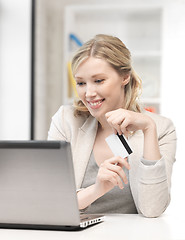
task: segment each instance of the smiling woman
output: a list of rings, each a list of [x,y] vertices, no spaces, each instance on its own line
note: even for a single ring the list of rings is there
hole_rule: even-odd
[[[107,36],[102,34],[99,34],[93,39],[84,44],[76,54],[73,59],[72,64],[72,69],[74,77],[79,77],[75,74],[80,65],[86,61],[90,56],[94,58],[95,67],[97,73],[93,72],[91,77],[95,77],[99,79],[105,79],[103,74],[107,73],[107,70],[111,71],[118,76],[124,81],[125,89],[125,94],[127,95],[125,99],[125,108],[131,110],[140,112],[140,107],[138,103],[137,104],[137,99],[140,94],[141,90],[141,81],[135,72],[131,65],[131,55],[129,51],[123,43],[118,38],[114,37]],[[87,108],[82,108],[81,99],[80,101],[76,101],[75,106],[77,110],[83,111],[87,111]],[[89,69],[94,69],[92,66],[85,72],[90,74]],[[105,61],[103,66],[102,60],[106,60]],[[123,107],[123,103],[122,101],[121,107]],[[98,64],[101,62],[102,66]],[[101,67],[105,69],[101,69]],[[119,95],[119,93],[116,94]]]
[[[130,77],[129,75],[125,76],[121,76],[105,61],[101,59],[93,57],[90,57],[80,64],[80,65],[76,74],[75,73],[75,77],[77,84],[77,89],[78,95],[81,100],[92,116],[94,116],[99,122],[103,121],[107,112],[115,109],[116,108],[124,108],[124,101],[125,97],[124,91],[125,91],[124,87],[129,81]],[[114,91],[111,90],[114,89]]]
[[[169,204],[170,199],[171,176],[173,164],[175,160],[176,142],[176,136],[175,129],[172,122],[168,119],[159,115],[147,112],[142,109],[138,102],[141,86],[141,82],[131,65],[131,54],[124,44],[116,37],[101,34],[96,36],[81,47],[74,56],[72,62],[72,70],[76,83],[79,100],[74,103],[74,106],[62,106],[54,116],[50,128],[48,135],[48,139],[59,140],[64,140],[71,143],[76,180],[78,201],[80,209],[87,213],[140,213],[147,217],[156,217],[163,213]],[[127,138],[132,148],[133,152],[127,159],[122,156],[114,156],[105,140],[110,134],[124,134]]]

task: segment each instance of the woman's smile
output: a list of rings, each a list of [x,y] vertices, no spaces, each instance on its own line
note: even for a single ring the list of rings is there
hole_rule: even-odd
[[[103,101],[106,99],[103,99],[99,100],[87,101],[88,104],[91,109],[97,109],[101,107],[103,103]]]

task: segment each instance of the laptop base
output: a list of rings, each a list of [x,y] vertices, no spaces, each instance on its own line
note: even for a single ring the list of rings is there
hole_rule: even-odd
[[[52,225],[46,225],[28,224],[24,224],[6,223],[0,223],[0,229],[8,229],[25,230],[37,230],[54,231],[80,231],[84,229],[86,229],[93,226],[98,224],[102,222],[101,220],[101,222],[97,222],[92,224],[85,227],[80,227],[80,225],[76,226],[70,226]]]

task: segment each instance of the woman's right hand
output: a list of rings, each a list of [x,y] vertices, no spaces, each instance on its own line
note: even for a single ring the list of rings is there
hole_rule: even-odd
[[[121,189],[123,189],[124,188],[123,181],[126,185],[128,182],[126,175],[123,169],[123,167],[127,168],[129,171],[130,167],[130,166],[128,162],[127,163],[127,158],[117,157],[113,157],[111,158],[106,160],[100,165],[95,184],[92,185],[84,189],[83,189],[77,193],[79,209],[84,209],[96,200],[108,192],[116,186],[117,186]]]
[[[123,158],[118,156],[117,157],[113,157],[107,160],[106,160],[100,165],[96,180],[95,187],[96,192],[97,194],[102,196],[106,193],[108,192],[116,186],[117,186],[121,189],[125,188],[123,183],[127,184],[128,182],[126,175],[123,169],[123,167],[127,168],[129,171],[130,167],[130,166],[128,162],[127,163],[127,158]]]

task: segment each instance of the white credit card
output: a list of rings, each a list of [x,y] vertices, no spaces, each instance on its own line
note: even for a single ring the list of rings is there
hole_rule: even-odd
[[[132,152],[132,151],[127,140],[124,136],[125,135],[112,134],[105,139],[108,145],[112,152],[113,152],[114,156],[120,156],[124,158],[129,156]]]

